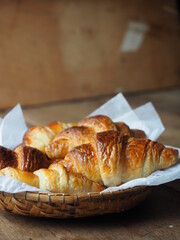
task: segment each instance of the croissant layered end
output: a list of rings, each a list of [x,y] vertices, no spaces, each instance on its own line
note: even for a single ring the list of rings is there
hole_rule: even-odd
[[[68,140],[66,139],[61,139],[61,141],[54,141],[49,144],[45,147],[45,151],[47,155],[50,159],[55,159],[64,158],[67,153],[73,148],[72,144],[69,144]]]
[[[80,174],[75,173],[71,175],[70,174],[69,181],[69,187],[70,185],[69,193],[81,193],[96,192],[100,192],[104,190],[105,188],[97,183],[92,181]]]
[[[49,166],[50,171],[51,170],[55,170],[54,171],[58,172],[59,176],[59,191],[62,192],[67,193],[68,191],[68,183],[69,179],[68,176],[68,172],[67,172],[65,167],[59,162],[61,161],[57,161],[53,163]]]
[[[91,142],[95,134],[95,132],[91,129],[87,127],[81,126],[77,126],[66,129],[54,137],[53,141],[50,143],[45,147],[45,151],[49,158],[53,159],[64,158],[68,152],[72,150],[74,147],[87,143]]]
[[[13,151],[2,146],[0,146],[0,169],[2,169],[8,167],[12,167],[16,168],[17,166],[17,154]]]
[[[45,169],[40,169],[34,172],[34,173],[39,179],[39,188],[45,190],[47,190],[53,192],[61,192],[60,183],[60,177],[57,171],[53,170]]]
[[[40,168],[48,168],[52,161],[48,159],[46,155],[44,153],[37,149],[29,146],[19,145],[15,150],[16,155],[17,153],[17,160],[18,164],[17,168],[25,171],[32,172]]]
[[[178,161],[178,151],[174,149],[170,148],[164,148],[164,149],[161,154],[160,158],[160,162],[159,165],[160,169],[165,169],[171,166],[176,164]]]
[[[81,174],[69,172],[67,170],[62,164],[58,163],[55,163],[47,169],[39,169],[33,173],[39,177],[39,185],[41,189],[48,190],[52,192],[55,192],[70,193],[70,194],[75,193],[96,192],[102,191],[104,188],[98,184],[81,175]]]
[[[147,138],[147,137],[144,131],[136,129],[132,129],[130,135],[131,137],[138,138]]]
[[[52,132],[53,131],[49,131],[45,128],[37,126],[30,128],[25,134],[23,140],[23,144],[29,146],[33,147],[38,149],[44,153],[45,153],[45,146],[53,139],[54,135]]]
[[[93,144],[83,144],[83,145],[76,147],[66,155],[65,159],[62,161],[64,165],[70,171],[81,173],[86,177],[93,181],[94,181],[100,184],[104,184],[103,183],[100,173],[99,166],[97,163],[97,159],[96,152],[92,145]]]
[[[32,186],[39,188],[39,178],[34,174],[30,172],[26,172],[21,170],[10,167],[9,167],[2,169],[0,172],[2,175],[13,178],[29,185]]]
[[[96,115],[96,116],[85,118],[81,120],[78,124],[80,126],[84,126],[89,127],[93,129],[94,129],[95,132],[100,132],[104,131],[115,130],[116,132],[117,128],[116,126],[113,122],[108,116],[102,115]]]
[[[65,129],[71,127],[75,125],[72,123],[65,123],[57,121],[55,122],[50,123],[47,127],[44,128],[46,128],[53,133],[54,136],[58,134]]]

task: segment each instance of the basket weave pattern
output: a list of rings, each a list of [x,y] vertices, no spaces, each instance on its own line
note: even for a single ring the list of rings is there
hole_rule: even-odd
[[[144,200],[148,196],[152,189],[148,187],[135,187],[135,188],[118,191],[114,192],[106,193],[93,193],[68,195],[64,194],[55,194],[37,193],[27,192],[12,194],[0,192],[0,209],[6,211],[17,214],[27,216],[43,217],[58,218],[65,218],[82,217],[98,215],[121,212],[132,208]]]

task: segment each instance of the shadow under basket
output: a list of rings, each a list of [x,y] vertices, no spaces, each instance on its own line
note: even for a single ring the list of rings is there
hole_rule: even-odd
[[[71,195],[57,193],[59,194],[52,193],[50,194],[44,193],[26,192],[13,194],[2,192],[0,192],[0,209],[9,212],[20,215],[38,217],[61,218],[72,218],[92,216],[105,214],[122,212],[132,208],[144,201],[151,191],[150,187],[140,186],[129,189],[117,191],[116,192],[100,193],[73,194]]]

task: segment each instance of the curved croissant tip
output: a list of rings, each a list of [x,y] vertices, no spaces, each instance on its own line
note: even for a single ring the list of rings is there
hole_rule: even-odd
[[[171,148],[164,148],[164,149],[161,155],[160,159],[160,163],[163,164],[164,167],[162,168],[167,168],[171,166],[176,164],[178,161],[178,150]]]

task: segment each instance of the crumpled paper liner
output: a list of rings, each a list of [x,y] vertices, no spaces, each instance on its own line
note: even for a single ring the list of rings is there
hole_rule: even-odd
[[[135,129],[140,129],[144,131],[149,139],[155,140],[161,135],[164,130],[164,127],[152,103],[148,103],[133,110],[121,92],[93,112],[89,116],[100,114],[108,115],[114,122],[122,121],[126,123],[130,128]],[[0,119],[0,145],[8,148],[13,149],[18,145],[22,143],[23,136],[27,129],[27,128],[20,105],[19,104],[9,112],[4,118],[5,119]],[[176,165],[172,167],[165,170],[156,171],[149,176],[145,178],[140,178],[132,180],[126,183],[119,186],[106,188],[103,192],[114,191],[130,188],[137,186],[153,186],[163,184],[172,181],[176,179],[180,179],[180,161]],[[39,189],[30,186],[15,179],[0,175],[0,191],[11,193],[24,192],[24,191],[39,192],[50,192]],[[179,152],[179,159],[180,157],[180,149],[176,148]]]

